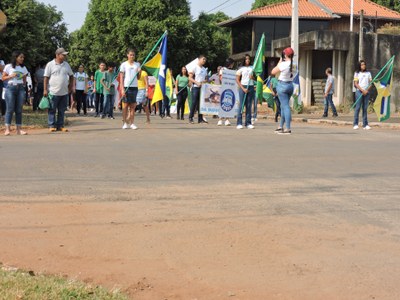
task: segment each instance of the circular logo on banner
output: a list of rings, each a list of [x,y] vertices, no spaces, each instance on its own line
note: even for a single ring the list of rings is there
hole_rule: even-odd
[[[225,89],[227,90],[224,90],[221,96],[221,107],[223,111],[227,112],[231,111],[234,107],[235,105],[235,101],[236,101],[234,92],[230,89]]]

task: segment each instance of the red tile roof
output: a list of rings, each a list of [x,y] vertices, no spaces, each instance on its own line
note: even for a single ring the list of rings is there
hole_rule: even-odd
[[[400,20],[400,13],[391,10],[368,0],[354,0],[354,15],[358,16],[362,8],[364,11],[364,15],[367,17],[375,18],[376,13],[379,19],[383,19]],[[269,5],[248,12],[242,15],[244,16],[249,17],[291,17],[292,1],[290,0],[287,2]],[[332,15],[328,11],[324,11],[321,7],[308,0],[299,0],[299,18],[331,19]],[[324,6],[329,9],[333,13],[342,16],[350,16],[350,6],[351,0],[317,0]]]

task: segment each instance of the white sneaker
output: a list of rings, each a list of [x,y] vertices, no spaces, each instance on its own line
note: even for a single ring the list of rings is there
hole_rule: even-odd
[[[358,125],[354,125],[353,129],[355,130],[359,129],[359,126]]]
[[[138,127],[136,126],[137,125],[131,124],[130,128],[134,130],[138,129]]]
[[[203,121],[206,123],[208,123],[207,119],[203,116]]]
[[[369,125],[365,125],[367,126],[363,127],[364,130],[371,130],[371,127]]]
[[[225,122],[225,126],[230,126],[231,124],[229,120],[226,120]]]
[[[219,120],[217,124],[217,126],[222,126],[223,122],[222,120]]]
[[[247,125],[247,129],[254,129],[255,127],[251,124],[249,125]]]
[[[237,125],[236,129],[243,129],[243,125]]]
[[[126,123],[125,122],[122,128],[123,129],[128,129],[129,127],[130,126]]]

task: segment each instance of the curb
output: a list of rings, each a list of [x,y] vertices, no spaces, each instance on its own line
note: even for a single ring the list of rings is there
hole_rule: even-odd
[[[302,123],[317,124],[337,125],[338,126],[353,126],[353,122],[349,121],[332,120],[322,119],[314,119],[300,118],[292,117],[292,122]],[[400,124],[396,123],[387,123],[375,122],[371,122],[368,124],[372,127],[379,128],[396,129],[400,129]]]

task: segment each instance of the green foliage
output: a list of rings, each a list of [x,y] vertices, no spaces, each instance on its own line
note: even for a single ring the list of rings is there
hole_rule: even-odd
[[[6,30],[0,36],[0,51],[4,60],[8,61],[11,55],[14,50],[21,50],[26,55],[25,64],[30,68],[41,61],[48,61],[54,58],[54,52],[59,46],[68,47],[69,39],[67,28],[64,22],[62,13],[56,11],[55,7],[38,2],[35,0],[1,0],[3,12],[8,16],[8,22]]]
[[[261,7],[272,4],[286,2],[289,0],[255,0],[253,4],[252,5],[252,9],[260,8]]]
[[[400,2],[397,0],[371,0],[371,1],[386,7],[392,9],[396,10],[396,11],[400,12]]]
[[[192,57],[189,59],[192,60],[200,54],[203,54],[207,57],[209,69],[214,71],[219,65],[223,65],[225,60],[229,56],[230,46],[230,29],[217,26],[217,24],[230,18],[222,12],[219,12],[214,14],[209,14],[201,13],[198,18],[193,24],[193,30],[195,38],[195,42],[192,46]]]
[[[5,271],[0,268],[0,299],[28,299],[32,300],[53,299],[85,299],[124,300],[128,298],[119,292],[110,292],[98,286],[92,287],[79,282],[53,276],[36,275],[32,272],[26,273],[26,272],[11,270],[13,271]]]
[[[119,63],[126,59],[126,50],[131,47],[137,50],[137,61],[143,61],[156,42],[165,30],[168,30],[168,56],[169,66],[176,70],[184,62],[191,52],[190,44],[193,39],[191,31],[190,8],[187,0],[139,0],[135,1],[125,0],[108,1],[104,0],[92,0],[83,27],[79,30],[71,34],[71,50],[70,61],[73,67],[77,67],[81,63],[85,64],[93,72],[97,67],[100,61],[113,61]]]

